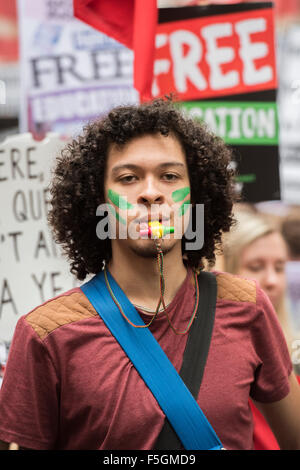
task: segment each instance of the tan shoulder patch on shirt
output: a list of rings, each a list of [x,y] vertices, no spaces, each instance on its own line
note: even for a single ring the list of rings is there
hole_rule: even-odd
[[[241,302],[249,302],[256,303],[256,285],[254,281],[241,278],[237,276],[227,273],[221,273],[216,276],[218,288],[217,295],[217,300],[229,300]]]
[[[30,324],[37,334],[42,340],[46,338],[48,334],[61,326],[68,324],[97,315],[97,313],[83,293],[79,290],[74,290],[49,301],[35,309],[26,316],[26,321]]]

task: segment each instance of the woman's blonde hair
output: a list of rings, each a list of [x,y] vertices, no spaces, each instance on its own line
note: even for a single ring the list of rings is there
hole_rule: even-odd
[[[223,249],[224,271],[229,272],[234,274],[238,274],[239,268],[239,264],[242,252],[245,248],[257,239],[273,233],[277,233],[281,234],[280,229],[277,223],[269,217],[260,213],[252,211],[237,211],[234,215],[236,222],[229,233],[224,234],[223,245]],[[286,339],[290,352],[293,338],[290,326],[289,313],[286,307],[286,301],[285,296],[283,296],[278,307],[276,308],[276,312],[286,338]]]
[[[235,274],[238,272],[239,266],[240,255],[244,249],[246,247],[259,238],[278,231],[274,223],[273,224],[259,213],[247,211],[237,212],[234,215],[236,221],[229,233],[224,234],[223,245],[224,265],[225,271]]]

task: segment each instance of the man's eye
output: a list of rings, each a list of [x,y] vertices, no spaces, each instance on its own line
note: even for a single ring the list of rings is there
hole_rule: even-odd
[[[134,175],[126,175],[128,176],[121,177],[120,180],[121,182],[127,184],[125,183],[130,183],[134,181],[134,179],[138,178]]]
[[[169,173],[167,173],[163,175],[163,178],[169,181],[170,181],[178,179],[178,176],[175,174]]]

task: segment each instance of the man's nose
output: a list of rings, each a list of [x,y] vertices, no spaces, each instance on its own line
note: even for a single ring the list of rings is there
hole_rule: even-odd
[[[149,206],[153,204],[163,204],[165,201],[165,197],[154,180],[149,178],[145,183],[144,187],[140,193],[138,198],[138,202],[139,204],[143,204]]]

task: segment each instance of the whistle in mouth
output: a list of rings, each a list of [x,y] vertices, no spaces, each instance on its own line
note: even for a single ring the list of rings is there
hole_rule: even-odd
[[[146,237],[161,238],[167,234],[174,233],[174,227],[168,227],[164,226],[158,221],[152,221],[154,222],[149,222],[148,226],[144,229],[140,230],[141,237],[143,237],[148,236]]]

